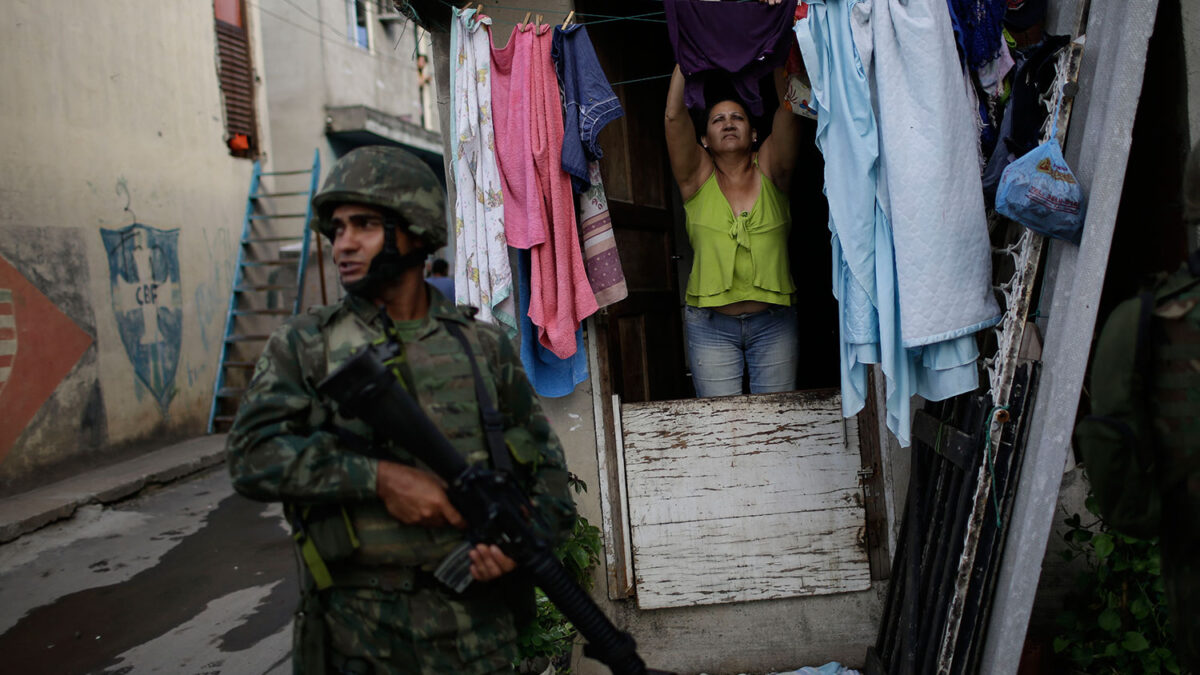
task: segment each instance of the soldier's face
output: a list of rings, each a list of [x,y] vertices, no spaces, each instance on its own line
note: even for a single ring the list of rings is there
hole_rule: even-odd
[[[333,261],[344,284],[353,283],[365,276],[373,258],[383,249],[383,214],[377,209],[357,204],[344,204],[334,209],[330,220],[333,224]]]

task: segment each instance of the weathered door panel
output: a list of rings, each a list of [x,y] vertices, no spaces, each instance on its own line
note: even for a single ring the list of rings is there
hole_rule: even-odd
[[[661,76],[672,68],[673,60],[661,24],[638,22],[602,22],[589,27],[589,35],[604,70],[623,106],[624,115],[605,127],[598,137],[605,156],[600,161],[615,237],[629,293],[628,298],[607,308],[598,328],[606,330],[609,359],[610,393],[617,393],[626,401],[680,398],[693,394],[686,375],[675,239],[677,214],[671,209],[673,186],[669,172],[662,117],[668,81]],[[579,3],[580,12],[594,4],[596,13],[619,12],[633,3]]]
[[[858,476],[861,466],[855,421],[841,418],[839,393],[831,390],[623,404],[620,409],[638,606],[647,609],[747,601],[863,590],[869,587],[871,577],[865,538],[865,516]]]

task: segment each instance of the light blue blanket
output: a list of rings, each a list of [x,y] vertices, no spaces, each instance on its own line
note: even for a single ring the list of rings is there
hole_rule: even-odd
[[[879,363],[886,379],[887,424],[903,446],[909,444],[912,395],[936,401],[974,389],[979,384],[976,366],[978,350],[972,333],[999,320],[999,312],[990,290],[990,256],[980,195],[978,237],[940,237],[939,230],[948,228],[945,219],[928,227],[929,249],[943,267],[930,275],[928,263],[897,255],[905,235],[893,231],[884,152],[892,146],[882,138],[872,100],[868,66],[871,44],[858,45],[852,26],[872,9],[865,0],[810,0],[808,17],[796,23],[795,32],[811,80],[818,111],[817,144],[825,157],[825,191],[829,204],[835,295],[839,301],[843,415],[854,415],[865,405],[868,364]],[[905,303],[904,288],[920,288],[930,283],[942,283],[941,297],[920,295]],[[947,202],[973,203],[973,199],[947,194],[936,198]],[[961,294],[955,274],[962,273],[968,291]],[[986,297],[979,303],[978,279],[985,281]],[[978,168],[973,167],[974,192],[980,194]],[[973,215],[957,228],[972,229],[976,220]],[[974,156],[973,134],[964,139]],[[928,0],[910,0],[909,5],[920,5]],[[912,325],[918,337],[908,339]],[[938,282],[948,271],[952,279]]]

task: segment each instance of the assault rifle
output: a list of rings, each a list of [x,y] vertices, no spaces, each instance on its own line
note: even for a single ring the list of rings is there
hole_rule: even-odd
[[[646,669],[631,635],[617,629],[583,590],[568,575],[535,522],[537,511],[510,474],[481,466],[469,466],[399,382],[385,363],[399,355],[400,347],[389,341],[363,348],[318,385],[318,392],[336,401],[343,416],[362,418],[378,435],[402,446],[448,483],[447,495],[470,526],[470,540],[495,543],[518,564],[586,639],[585,654],[607,665],[615,675],[638,675],[663,672]],[[459,556],[459,563],[444,563],[435,574],[449,586],[461,590],[464,573],[469,584],[469,571]]]

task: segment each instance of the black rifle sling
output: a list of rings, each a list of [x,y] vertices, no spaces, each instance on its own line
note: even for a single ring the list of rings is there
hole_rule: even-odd
[[[504,438],[503,417],[493,406],[473,351],[467,338],[460,326],[451,321],[445,321],[444,325],[461,344],[471,365],[474,378],[477,401],[480,411],[487,442],[495,470],[512,473],[512,462]]]

